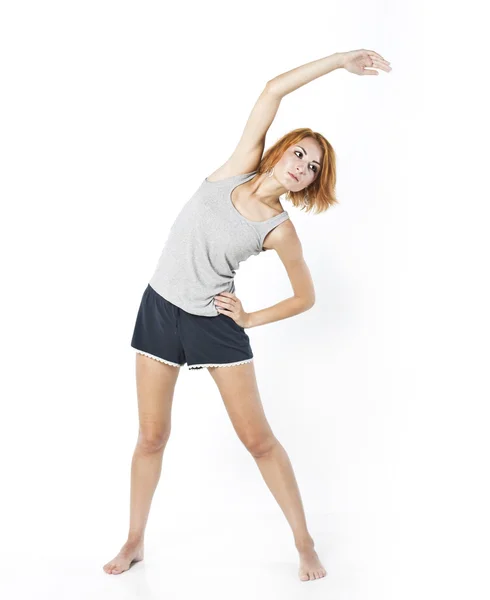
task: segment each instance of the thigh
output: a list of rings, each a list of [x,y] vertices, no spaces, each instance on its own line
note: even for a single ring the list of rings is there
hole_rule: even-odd
[[[140,303],[131,342],[131,346],[137,351],[171,365],[177,367],[185,364],[185,355],[179,332],[179,309],[159,294],[148,284]]]
[[[244,328],[240,327],[233,319],[223,314],[213,317],[190,314],[181,310],[180,328],[188,369],[196,369],[228,364],[228,368],[237,364],[252,361],[253,355],[250,340]]]
[[[158,444],[164,442],[170,433],[171,423],[171,410],[176,382],[180,371],[180,367],[175,367],[136,352],[136,377],[139,421],[140,439],[148,443]]]
[[[233,426],[240,439],[249,449],[258,448],[274,439],[273,433],[265,415],[258,388],[253,361],[245,364],[228,367],[209,367],[208,370],[216,383]]]

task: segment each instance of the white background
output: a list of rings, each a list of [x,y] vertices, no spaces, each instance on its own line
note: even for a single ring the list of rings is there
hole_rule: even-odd
[[[318,2],[183,3],[86,1],[82,2],[3,2],[0,14],[1,92],[2,420],[1,595],[7,598],[228,598],[273,598],[389,599],[488,596],[488,384],[488,100],[484,16],[468,2],[457,8],[442,2]],[[203,179],[227,160],[267,79],[330,53],[372,48],[392,63],[392,72],[363,78],[339,69],[285,96],[266,140],[266,148],[291,129],[307,126],[322,133],[337,151],[337,205],[320,216],[305,215],[283,200],[300,236],[316,288],[316,306],[296,317],[249,330],[261,397],[270,424],[291,458],[304,502],[309,528],[328,575],[314,582],[299,582],[292,532],[252,459],[236,436],[209,371],[181,369],[175,393],[171,433],[146,532],[145,560],[118,577],[101,570],[125,542],[128,527],[130,462],[137,434],[134,354],[130,342],[139,303],[175,216]],[[291,295],[291,286],[276,253],[264,253],[242,264],[236,276],[236,292],[248,312],[265,308]]]

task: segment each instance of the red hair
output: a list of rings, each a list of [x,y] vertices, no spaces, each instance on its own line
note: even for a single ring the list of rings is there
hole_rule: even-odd
[[[289,192],[289,197],[294,207],[299,207],[307,213],[312,212],[319,214],[325,211],[331,206],[338,203],[335,193],[336,175],[336,157],[333,147],[323,135],[308,128],[298,128],[286,134],[265,152],[258,168],[258,173],[261,174],[273,168],[275,164],[279,161],[286,150],[291,146],[296,144],[305,137],[310,137],[316,140],[323,150],[323,158],[319,176],[305,189],[295,192]],[[309,204],[305,203],[304,198],[306,192],[308,196]]]

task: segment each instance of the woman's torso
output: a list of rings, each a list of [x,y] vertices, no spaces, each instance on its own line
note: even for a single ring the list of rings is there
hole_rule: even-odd
[[[214,304],[214,297],[223,291],[235,293],[234,277],[240,263],[265,250],[264,239],[270,231],[290,217],[286,211],[280,211],[256,202],[247,202],[247,197],[236,188],[253,177],[257,172],[237,175],[216,182],[205,179],[193,195],[182,208],[171,228],[156,269],[149,283],[157,293],[189,313],[207,316],[219,315]]]

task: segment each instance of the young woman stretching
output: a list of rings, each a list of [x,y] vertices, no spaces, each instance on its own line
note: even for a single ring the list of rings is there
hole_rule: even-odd
[[[267,82],[250,115],[238,145],[226,163],[204,180],[182,209],[171,228],[156,270],[143,294],[137,317],[131,344],[136,351],[136,372],[139,419],[139,434],[132,460],[129,533],[127,540],[116,557],[103,567],[107,574],[118,574],[128,569],[132,563],[143,559],[144,534],[153,495],[160,477],[163,453],[171,431],[171,409],[176,382],[182,365],[197,369],[206,367],[216,383],[234,428],[242,442],[255,460],[266,483],[289,523],[299,555],[299,578],[304,581],[325,577],[326,572],[314,548],[314,541],[308,530],[299,490],[287,453],[272,431],[263,410],[255,375],[252,351],[246,329],[292,317],[311,308],[315,301],[314,287],[295,228],[279,199],[284,192],[294,206],[306,211],[323,212],[337,202],[335,195],[336,170],[334,149],[321,134],[306,128],[292,130],[263,154],[265,137],[284,96],[313,80],[340,67],[359,75],[379,75],[375,69],[392,70],[388,62],[373,50],[357,50],[337,53],[293,69]],[[235,293],[234,276],[240,262],[265,250],[275,250],[287,272],[295,295],[267,308],[247,314]]]

